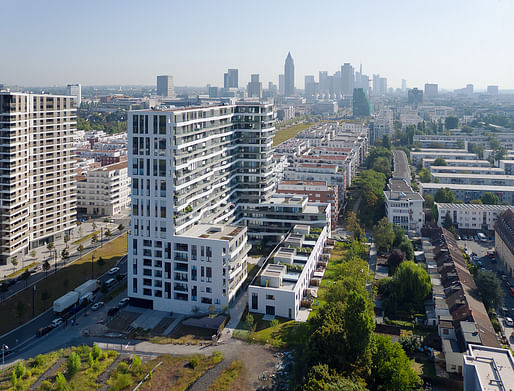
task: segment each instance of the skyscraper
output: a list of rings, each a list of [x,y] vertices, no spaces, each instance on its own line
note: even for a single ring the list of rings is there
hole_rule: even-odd
[[[329,91],[328,72],[326,71],[320,71],[319,74],[319,93],[323,95],[323,94],[327,94]]]
[[[227,73],[224,73],[224,87],[225,89],[234,88],[238,88],[238,69],[228,69]]]
[[[402,79],[401,82],[401,89],[404,93],[407,89],[407,83],[405,79]]]
[[[4,264],[16,255],[21,262],[21,256],[28,253],[29,248],[37,247],[61,237],[76,226],[76,189],[72,143],[73,134],[76,129],[76,112],[73,96],[43,95],[5,92],[0,92],[0,139],[5,141],[0,151],[0,161],[9,163],[0,163],[0,264]]]
[[[157,95],[164,97],[174,97],[175,95],[174,91],[173,76],[165,75],[159,75],[161,76],[157,76]]]
[[[408,104],[417,105],[421,104],[423,101],[423,91],[418,89],[419,88],[408,89]]]
[[[262,84],[259,79],[259,74],[252,74],[251,76],[251,80],[248,84],[247,87],[247,91],[248,97],[251,97],[262,98]]]
[[[272,146],[274,113],[272,103],[239,102],[234,105],[210,106],[196,108],[131,111],[128,116],[129,164],[132,181],[132,210],[131,229],[128,240],[128,294],[134,304],[162,311],[185,313],[209,311],[210,306],[220,310],[228,305],[247,277],[247,254],[250,248],[247,242],[247,228],[232,223],[247,217],[248,205],[255,205],[268,199],[273,188]]]
[[[374,74],[373,77],[373,95],[376,96],[385,95],[387,92],[387,78],[383,77],[382,76],[381,78],[379,74]]]
[[[279,77],[279,95],[285,95],[285,76],[284,74],[280,74]]]
[[[290,52],[289,52],[286,58],[284,67],[285,85],[285,96],[294,96],[295,92],[294,75],[294,63],[291,55]]]
[[[77,107],[80,107],[81,103],[81,84],[68,84],[67,87],[67,95],[76,97],[76,99],[75,99]]]
[[[366,92],[365,88],[355,88],[353,91],[353,97],[352,101],[353,105],[353,117],[362,117],[370,115],[371,109],[369,101]]]
[[[491,85],[487,86],[487,94],[492,95],[498,95],[499,91],[499,89],[497,85]]]
[[[424,96],[427,98],[432,98],[437,97],[438,93],[438,84],[428,83],[426,83],[424,87]]]
[[[345,63],[341,68],[341,90],[342,94],[348,96],[353,94],[354,84],[354,68],[352,67],[350,63]]]

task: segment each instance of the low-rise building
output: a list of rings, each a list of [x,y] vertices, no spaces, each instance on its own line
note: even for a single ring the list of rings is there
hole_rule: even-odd
[[[329,233],[328,226],[323,227],[320,232],[313,233],[308,226],[295,226],[288,235],[278,250],[263,268],[248,288],[248,305],[250,312],[260,313],[271,316],[278,316],[290,319],[298,319],[303,300],[310,301],[313,296],[310,291],[312,279],[316,277],[316,271],[322,268],[318,263],[325,262],[324,255],[324,247],[327,241]]]
[[[289,194],[304,195],[308,197],[309,202],[327,203],[331,203],[331,228],[335,231],[339,214],[338,195],[337,185],[333,187],[327,186],[326,181],[310,181],[288,180],[284,180],[279,183],[276,192],[283,194]]]
[[[384,191],[386,212],[389,221],[402,227],[408,234],[419,234],[424,224],[425,219],[424,210],[424,198],[417,192],[413,191],[405,179],[390,179],[386,191]]]
[[[416,164],[420,161],[424,159],[435,159],[439,158],[457,160],[477,160],[477,155],[474,153],[470,153],[464,150],[459,150],[462,152],[440,151],[430,151],[412,151],[410,155],[412,164]]]
[[[514,204],[514,186],[503,186],[481,185],[450,184],[435,183],[421,183],[420,187],[423,195],[430,194],[434,196],[439,189],[446,188],[453,192],[458,200],[462,200],[463,202],[468,203],[473,200],[479,199],[487,192],[497,195],[501,202],[506,202],[510,204]]]
[[[436,203],[438,214],[438,226],[441,227],[445,217],[448,213],[455,228],[462,230],[479,230],[490,231],[494,230],[494,227],[499,215],[512,207],[507,205],[466,204],[445,203]]]
[[[495,167],[491,167],[461,166],[433,166],[433,165],[429,167],[431,173],[440,174],[440,175],[447,174],[462,174],[467,175],[471,174],[480,176],[481,175],[504,175],[505,173],[504,169]]]
[[[491,165],[489,161],[485,160],[481,160],[473,159],[475,160],[452,159],[444,159],[448,166],[435,166],[437,167],[448,168],[449,166],[470,167],[480,167],[489,168]],[[433,166],[436,159],[434,158],[423,158],[423,167],[430,168]]]
[[[512,353],[507,349],[469,344],[467,352],[463,357],[463,366],[464,391],[501,391],[512,390],[514,383],[514,359]]]
[[[345,196],[346,180],[345,170],[337,165],[335,164],[309,163],[296,163],[285,168],[284,173],[284,180],[293,180],[312,181],[316,180],[325,182],[330,186],[337,186],[339,194],[338,193],[339,202],[343,202]]]
[[[130,205],[130,197],[131,181],[128,175],[127,161],[119,163],[112,164],[87,171],[84,176],[77,177],[77,207],[78,211],[95,216],[112,216],[120,213],[122,210]]]
[[[514,186],[514,175],[509,175],[479,174],[462,173],[432,172],[431,175],[433,181],[442,184],[453,184],[476,185],[506,186]]]
[[[496,256],[499,260],[503,270],[507,272],[510,276],[514,276],[514,213],[513,209],[507,209],[503,214],[499,216],[495,226],[495,242]]]

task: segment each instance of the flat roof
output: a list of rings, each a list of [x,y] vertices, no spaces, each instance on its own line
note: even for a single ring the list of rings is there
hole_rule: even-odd
[[[483,179],[510,180],[514,180],[514,175],[510,175],[488,174],[481,174],[459,173],[434,173],[436,172],[430,174],[435,177],[461,178],[474,178],[478,179],[485,178]]]
[[[229,241],[233,239],[237,234],[247,228],[233,225],[204,224],[199,224],[194,226],[178,236],[199,238],[197,237],[219,240],[225,240]]]
[[[492,211],[503,211],[507,209],[514,208],[509,205],[498,205],[476,204],[469,204],[447,203],[437,203],[436,201],[437,206],[442,208],[459,210],[463,210]]]
[[[468,353],[463,356],[465,366],[474,366],[482,391],[503,391],[511,388],[514,384],[514,360],[512,354],[508,349],[496,348],[485,346],[470,344],[468,347]]]
[[[470,159],[465,161],[467,163],[471,163],[486,164],[489,166],[490,166],[490,162],[486,160],[481,160],[473,159],[475,160]],[[465,163],[461,160],[463,159],[444,159],[448,164],[451,163]],[[425,158],[427,159],[424,159],[425,162],[433,162],[437,159]],[[435,166],[438,167],[448,167],[446,166]]]
[[[497,167],[474,166],[436,166],[432,165],[431,164],[430,169],[443,170],[452,170],[473,171],[471,170],[479,171],[483,171],[487,172],[489,171],[504,172],[504,169]],[[462,163],[464,161],[462,160],[457,160]]]
[[[279,187],[281,184],[290,185],[300,185],[319,186],[326,186],[326,181],[317,181],[299,180],[283,180],[279,182]]]
[[[464,152],[431,152],[413,151],[412,150],[411,155],[423,155],[444,156],[478,156],[474,153]]]
[[[394,191],[405,192],[413,192],[413,191],[411,187],[405,180],[401,179],[390,179],[389,182],[389,186],[390,190]]]
[[[472,191],[479,191],[500,192],[514,192],[514,186],[504,186],[482,185],[459,184],[455,184],[447,183],[449,184],[439,183],[421,183],[420,185],[422,189],[434,189],[447,188],[455,190]]]

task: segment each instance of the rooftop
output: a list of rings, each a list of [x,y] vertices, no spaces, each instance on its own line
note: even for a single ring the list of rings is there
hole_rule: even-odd
[[[479,179],[502,180],[514,180],[514,175],[508,175],[486,174],[480,174],[458,173],[431,173],[432,176],[436,178],[468,178]]]
[[[440,208],[460,210],[464,210],[469,211],[469,210],[484,211],[503,211],[513,207],[509,205],[499,205],[477,204],[467,204],[445,203],[436,203]]]
[[[442,188],[448,188],[452,190],[473,191],[486,191],[495,193],[500,192],[514,192],[514,186],[503,186],[481,185],[459,184],[430,183],[421,183],[420,185],[422,189],[434,189],[436,190]]]
[[[468,347],[468,354],[464,354],[464,366],[473,366],[481,386],[481,389],[485,391],[497,391],[511,390],[514,383],[514,360],[512,355],[509,350],[505,349],[469,344]]]
[[[230,241],[242,231],[247,228],[231,225],[197,224],[199,225],[195,225],[185,232],[178,236],[188,237],[192,237],[196,238],[198,237],[211,239],[218,240],[225,240]]]

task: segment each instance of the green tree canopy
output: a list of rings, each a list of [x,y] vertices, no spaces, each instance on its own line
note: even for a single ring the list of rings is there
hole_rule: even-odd
[[[436,159],[435,160],[433,164],[433,166],[447,166],[447,163],[445,159],[440,157]]]
[[[365,237],[365,232],[362,227],[361,228],[360,222],[356,215],[353,211],[349,211],[347,214],[346,221],[346,229],[352,233],[355,240],[360,241],[361,241],[361,239]]]
[[[389,337],[381,335],[375,335],[375,346],[372,358],[372,366],[369,387],[371,391],[403,391],[414,390],[421,386],[422,381],[411,366],[410,361],[405,352],[399,343],[393,343]]]
[[[450,189],[446,188],[441,188],[437,190],[437,191],[434,198],[435,202],[440,203],[455,203],[456,201],[456,197],[454,193]]]
[[[479,294],[483,302],[487,309],[502,307],[504,298],[503,295],[503,291],[501,287],[500,281],[492,271],[486,270],[479,270],[475,277],[475,281],[477,288]]]
[[[425,208],[429,208],[430,210],[434,204],[434,196],[433,196],[430,194],[426,194],[422,197],[424,197],[425,203]]]
[[[498,196],[490,192],[485,192],[481,198],[479,199],[481,200],[483,204],[492,205],[498,205],[500,204],[500,200]]]
[[[404,253],[407,260],[414,260],[414,247],[412,241],[406,237],[405,236],[399,245],[398,244],[398,249],[400,250]]]
[[[388,251],[391,247],[395,238],[395,234],[393,228],[393,224],[389,221],[387,217],[383,217],[373,228],[373,233],[374,241],[376,244],[378,249],[382,251]]]
[[[423,183],[429,183],[431,180],[431,174],[429,170],[425,167],[423,167],[418,173],[420,180]]]
[[[392,166],[391,161],[387,158],[383,156],[381,156],[374,160],[373,164],[371,168],[372,170],[383,173],[386,177],[391,177],[392,173]]]
[[[444,229],[450,230],[453,226],[453,222],[449,210],[443,218],[442,225]]]
[[[411,261],[404,261],[397,268],[392,278],[388,296],[385,303],[388,312],[394,312],[399,309],[409,312],[423,311],[423,303],[425,299],[429,294],[431,290],[431,283],[430,278],[427,272],[422,266],[418,265]]]
[[[457,128],[459,124],[459,120],[457,117],[453,116],[449,116],[445,118],[445,128],[448,129],[453,129]]]
[[[312,367],[307,376],[307,378],[302,388],[303,391],[366,391],[366,388],[362,384],[343,377],[337,374],[335,370],[331,369],[325,364],[320,364]]]

